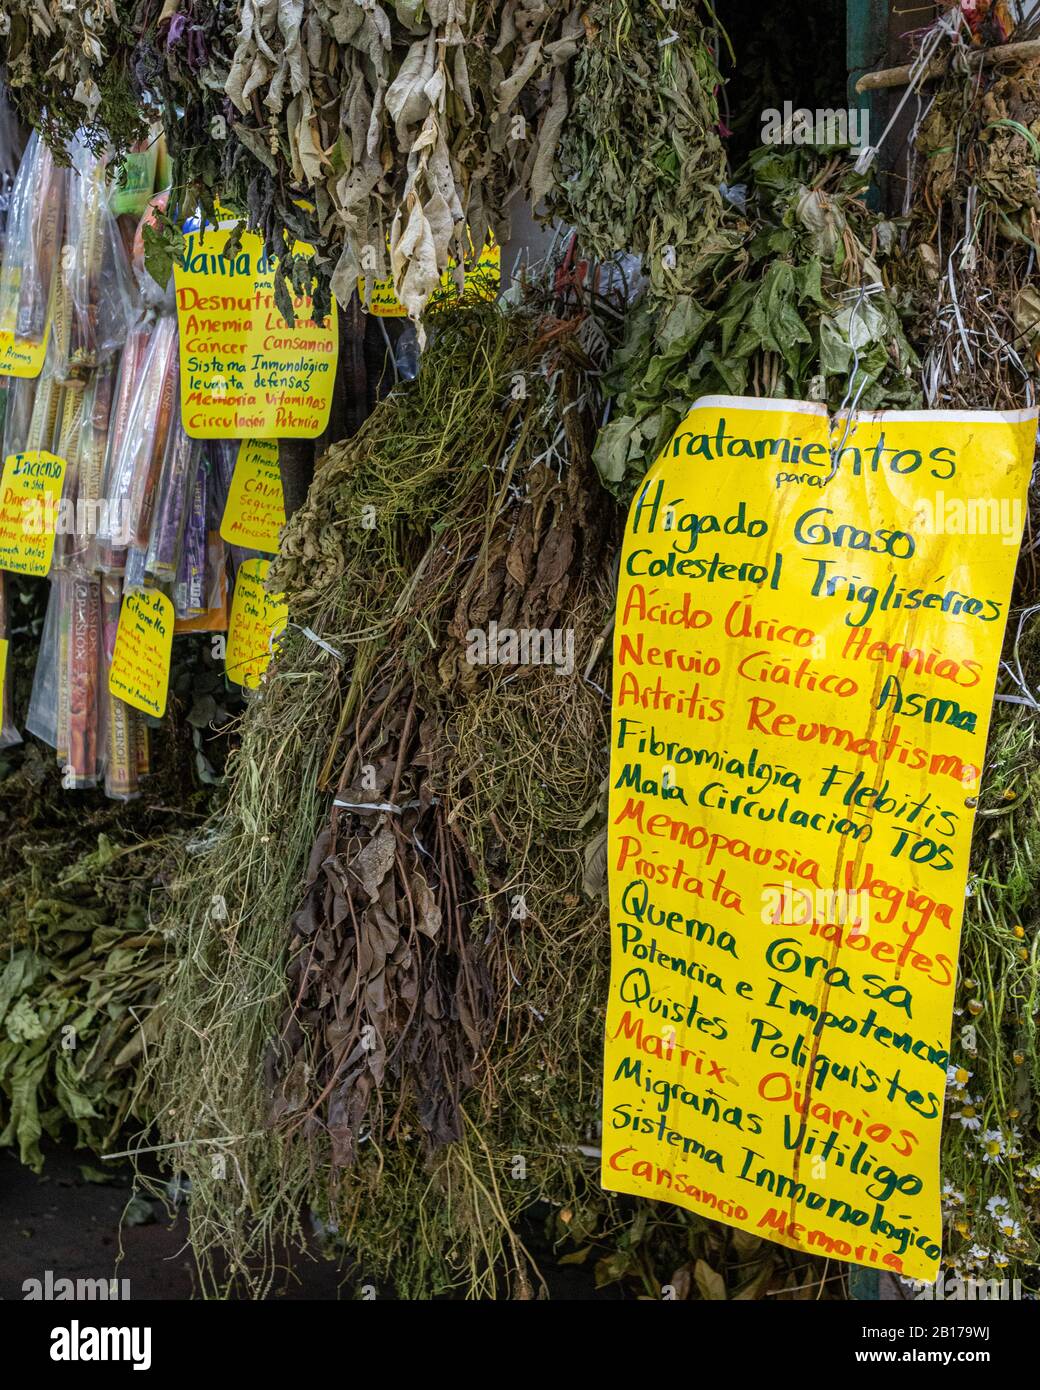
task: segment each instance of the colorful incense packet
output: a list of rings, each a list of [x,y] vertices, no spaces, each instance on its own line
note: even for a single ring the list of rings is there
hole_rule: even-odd
[[[122,597],[122,584],[116,576],[105,576],[101,582],[102,624],[104,664],[104,791],[109,798],[128,801],[139,796],[139,717],[135,710],[108,690],[108,674],[114,651]]]
[[[129,547],[147,548],[156,482],[174,412],[177,362],[175,320],[165,316],[157,321],[143,343],[144,326],[134,331],[124,353],[110,431],[104,493],[106,512],[100,537],[98,561],[102,572],[124,573]]]
[[[63,771],[63,786],[69,790],[96,786],[98,777],[99,659],[101,635],[101,599],[99,582],[93,578],[70,575],[65,578],[65,601],[68,607],[67,630],[67,669],[65,681],[67,692],[67,756]]]
[[[174,423],[169,433],[152,521],[145,567],[146,574],[158,583],[172,584],[177,580],[188,521],[194,510],[195,484],[202,452],[201,442],[190,439],[181,426],[179,412],[175,411]]]
[[[26,146],[11,195],[3,266],[0,272],[0,332],[30,347],[42,345],[45,337],[52,284],[63,232],[67,175],[55,162],[50,149],[35,131]],[[24,374],[33,375],[40,370],[26,367]]]
[[[57,370],[62,380],[85,380],[102,360],[122,346],[138,313],[138,296],[125,244],[108,204],[109,155],[97,156],[79,139],[70,146],[71,167],[68,177],[68,194],[61,264],[68,316],[68,330]]]
[[[110,355],[102,361],[83,391],[75,463],[75,490],[70,495],[68,534],[64,547],[65,564],[75,573],[86,574],[97,573],[99,536],[104,520],[105,500],[101,494],[112,404],[118,372],[117,360]]]
[[[197,468],[184,530],[183,540],[176,579],[173,588],[175,616],[180,620],[189,620],[201,616],[206,610],[207,525],[208,500],[211,489],[211,471],[208,465]]]

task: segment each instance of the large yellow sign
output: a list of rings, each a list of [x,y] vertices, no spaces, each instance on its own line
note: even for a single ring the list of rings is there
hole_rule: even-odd
[[[941,1252],[938,1152],[971,831],[1034,449],[1036,413],[883,413],[830,422],[822,405],[715,397],[698,401],[641,487],[628,514],[616,622],[610,809],[611,980],[606,1025],[602,1183],[611,1190],[664,1200],[797,1249],[933,1281]]]

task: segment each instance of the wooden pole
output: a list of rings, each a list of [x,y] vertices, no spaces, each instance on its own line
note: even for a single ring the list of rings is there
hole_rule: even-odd
[[[1025,61],[1040,58],[1040,38],[981,49],[962,48],[970,65],[986,68],[1003,61]],[[909,85],[913,69],[912,65],[903,65],[863,75],[856,83],[856,92],[861,93]],[[948,59],[944,57],[931,62],[920,81],[934,80],[944,75],[948,69]]]

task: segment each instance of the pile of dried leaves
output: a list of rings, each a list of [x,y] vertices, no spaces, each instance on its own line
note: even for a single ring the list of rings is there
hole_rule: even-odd
[[[64,791],[52,751],[30,738],[0,755],[0,1143],[16,1146],[24,1163],[40,1168],[45,1136],[104,1154],[129,1119],[142,1119],[141,1065],[160,1027],[162,989],[168,973],[165,942],[152,917],[183,845],[203,822],[212,804],[208,787],[221,760],[213,733],[202,728],[222,713],[210,691],[223,686],[223,676],[198,645],[191,652],[179,651],[167,728],[152,741],[153,772],[143,779],[140,801],[114,802],[99,792]],[[12,644],[16,718],[24,716],[34,668],[46,586],[34,581],[13,580],[17,601],[16,635]]]
[[[0,20],[0,52],[11,94],[26,125],[39,130],[56,149],[64,151],[78,131],[98,151],[111,141],[123,149],[142,137],[147,127],[134,80],[134,0],[100,0],[84,5],[48,3],[43,0],[6,0]]]

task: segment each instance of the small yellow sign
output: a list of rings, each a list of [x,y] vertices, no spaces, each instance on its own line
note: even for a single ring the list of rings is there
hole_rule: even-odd
[[[15,337],[13,333],[0,330],[0,375],[18,378],[34,378],[39,376],[43,366],[50,329],[48,324],[41,341],[37,343]]]
[[[465,294],[491,301],[496,298],[501,278],[501,247],[490,238],[478,260],[464,272]],[[377,317],[407,317],[407,311],[397,298],[392,276],[374,282],[367,307],[369,313]],[[452,259],[441,279],[441,286],[430,299],[429,309],[435,309],[447,306],[459,297],[454,275],[456,264]],[[359,293],[364,303],[366,291],[365,279],[359,279]]]
[[[133,589],[124,594],[119,619],[113,656],[109,672],[108,687],[111,694],[144,713],[160,718],[166,711],[175,614],[171,600],[159,590]]]
[[[277,440],[244,440],[240,446],[220,528],[220,536],[229,544],[273,554],[278,550],[280,532],[286,521],[283,491],[279,466]]]
[[[0,279],[0,375],[18,378],[37,378],[41,372],[51,334],[51,313],[48,312],[43,334],[38,342],[17,337],[15,331],[21,274],[16,266],[7,266],[5,274]]]
[[[66,469],[66,461],[47,451],[35,450],[9,455],[4,462],[0,500],[0,568],[31,576],[44,576],[49,572],[54,549],[57,518]]]
[[[240,566],[235,583],[225,660],[226,674],[231,681],[249,690],[257,689],[274,651],[274,640],[286,627],[289,607],[281,596],[272,596],[266,593],[265,585],[270,565],[268,560],[252,559]]]

